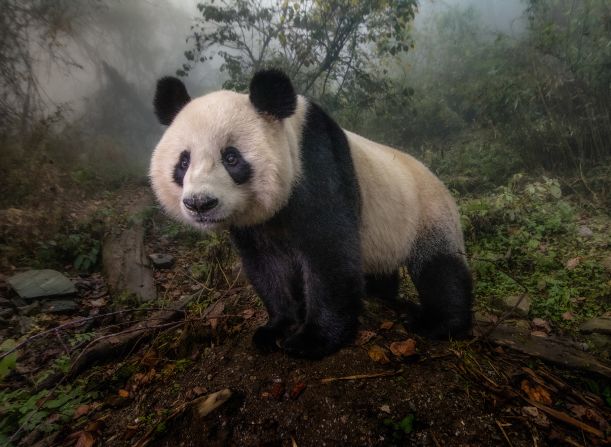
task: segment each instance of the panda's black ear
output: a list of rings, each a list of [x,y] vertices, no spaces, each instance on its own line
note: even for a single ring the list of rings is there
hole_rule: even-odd
[[[153,103],[156,114],[161,124],[166,125],[170,125],[176,116],[180,111],[191,99],[182,81],[174,77],[165,77],[160,79],[157,83],[156,91]]]
[[[258,71],[253,77],[250,84],[250,93],[249,97],[251,102],[259,112],[264,113],[278,119],[283,119],[292,115],[295,111],[297,104],[297,97],[289,77],[281,71],[276,69]]]

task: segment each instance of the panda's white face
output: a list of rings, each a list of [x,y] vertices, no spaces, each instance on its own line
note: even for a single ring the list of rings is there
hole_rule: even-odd
[[[219,91],[195,99],[187,103],[172,121],[153,153],[150,171],[153,188],[163,207],[173,216],[199,229],[208,230],[229,226],[247,226],[263,222],[273,216],[288,200],[292,186],[299,176],[301,171],[299,152],[301,129],[304,119],[305,101],[299,97],[294,115],[284,119],[276,119],[257,112],[247,95],[228,91]]]

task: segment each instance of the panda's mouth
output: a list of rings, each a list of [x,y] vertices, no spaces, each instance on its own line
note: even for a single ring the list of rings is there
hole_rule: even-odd
[[[215,224],[224,222],[227,218],[215,218],[207,216],[201,215],[194,215],[193,217],[196,222],[204,224]]]

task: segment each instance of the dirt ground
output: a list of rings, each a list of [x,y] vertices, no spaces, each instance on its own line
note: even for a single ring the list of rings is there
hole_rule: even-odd
[[[320,361],[293,359],[280,352],[262,355],[250,344],[253,331],[266,320],[266,312],[235,264],[224,243],[203,242],[188,235],[168,237],[168,221],[159,214],[152,215],[145,243],[147,253],[168,253],[176,258],[172,268],[153,271],[159,302],[166,305],[188,295],[195,296],[183,318],[123,352],[78,376],[98,395],[56,433],[46,438],[40,435],[27,445],[119,446],[405,446],[506,446],[608,445],[611,410],[599,393],[611,384],[600,375],[557,367],[497,345],[485,339],[456,342],[431,342],[411,334],[402,323],[401,307],[374,300],[366,300],[358,342]],[[107,291],[102,275],[78,276],[81,308],[77,315],[38,319],[40,329],[48,329],[76,318],[115,310],[118,306],[135,305]],[[63,349],[54,338],[41,338],[29,348],[28,357],[20,359],[20,374],[10,383],[14,386]],[[118,331],[118,315],[93,320],[79,330],[110,334]],[[215,265],[220,268],[202,272],[207,279],[202,281],[193,265]],[[416,349],[401,353],[392,347],[394,342],[407,342]],[[145,306],[132,317],[135,322],[151,315]],[[210,394],[224,392],[215,405],[210,406]],[[10,326],[1,334],[9,336]]]

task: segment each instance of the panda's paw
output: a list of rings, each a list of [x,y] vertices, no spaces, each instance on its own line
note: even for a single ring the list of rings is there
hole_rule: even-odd
[[[282,344],[282,348],[289,356],[317,360],[338,351],[342,345],[336,341],[333,341],[321,334],[320,330],[306,326],[305,328],[287,338]]]
[[[444,318],[439,315],[430,315],[419,305],[409,301],[408,306],[409,311],[407,321],[408,329],[415,333],[431,340],[461,340],[471,337],[471,318],[470,313],[461,316],[457,315]]]
[[[252,338],[252,341],[257,350],[262,353],[270,353],[279,350],[279,346],[277,341],[280,335],[278,330],[276,328],[269,326],[260,326],[255,332]]]

